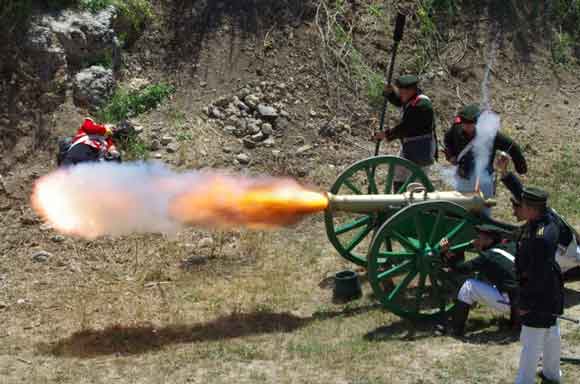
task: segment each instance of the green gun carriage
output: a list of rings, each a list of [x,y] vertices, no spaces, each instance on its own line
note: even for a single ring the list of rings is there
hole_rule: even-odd
[[[325,213],[325,222],[328,238],[342,257],[357,265],[366,268],[370,285],[376,297],[386,309],[402,317],[412,319],[423,319],[441,316],[452,309],[457,286],[456,276],[444,270],[439,243],[445,237],[450,241],[450,250],[457,253],[474,251],[472,240],[476,237],[475,225],[486,223],[511,232],[516,228],[509,224],[495,221],[481,213],[484,208],[494,205],[494,201],[484,199],[480,193],[437,192],[429,179],[418,166],[402,158],[390,156],[379,156],[362,160],[348,167],[337,179],[328,194],[330,203]],[[406,175],[403,183],[393,183],[396,173]],[[398,189],[393,191],[393,185],[397,185]]]

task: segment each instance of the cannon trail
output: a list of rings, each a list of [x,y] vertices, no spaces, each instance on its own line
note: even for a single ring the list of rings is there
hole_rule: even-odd
[[[284,178],[230,176],[216,171],[176,173],[157,163],[126,163],[121,165],[108,163],[92,163],[58,170],[39,179],[34,188],[32,196],[32,205],[38,214],[60,232],[91,239],[107,235],[123,235],[133,233],[174,233],[186,225],[212,228],[235,227],[267,228],[294,224],[307,214],[323,211],[328,206],[328,199],[326,195],[304,187],[292,179]]]

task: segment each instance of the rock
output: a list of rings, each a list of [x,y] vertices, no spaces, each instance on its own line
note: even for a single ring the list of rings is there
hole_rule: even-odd
[[[165,146],[169,144],[173,141],[173,137],[166,135],[167,136],[163,136],[160,141],[161,145]]]
[[[308,170],[305,168],[300,168],[296,171],[296,175],[299,177],[306,177],[308,174]]]
[[[312,149],[313,147],[310,145],[303,145],[296,150],[296,154],[301,154],[306,152]]]
[[[246,136],[247,130],[239,127],[237,127],[234,132],[234,135],[239,138]]]
[[[50,223],[46,223],[41,225],[40,225],[39,229],[44,232],[49,231],[53,229],[52,225],[48,224]]]
[[[113,94],[115,86],[115,81],[113,75],[113,71],[100,66],[93,66],[83,70],[76,75],[73,84],[73,97],[75,105],[89,108],[95,110],[106,103]]]
[[[264,140],[267,137],[261,132],[259,132],[251,136],[252,140],[256,142],[260,142]]]
[[[19,305],[23,305],[27,303],[27,300],[25,299],[19,299],[15,302]]]
[[[160,149],[161,148],[161,144],[159,140],[155,139],[153,139],[149,145],[149,149],[152,151],[156,151]]]
[[[155,159],[162,159],[163,155],[160,153],[155,153],[154,156]]]
[[[273,137],[271,136],[264,140],[262,144],[266,147],[274,147],[275,145],[275,141]]]
[[[43,263],[48,261],[48,259],[52,257],[52,254],[48,252],[42,250],[35,252],[32,256],[32,260],[35,262],[39,263]]]
[[[267,123],[263,123],[261,127],[261,131],[264,135],[269,136],[271,136],[273,133],[273,129],[271,124]]]
[[[256,142],[251,139],[246,137],[247,138],[243,138],[242,141],[245,148],[249,149],[253,149],[257,146]]]
[[[235,127],[240,125],[241,123],[240,124],[241,119],[238,117],[234,115],[232,115],[227,118],[226,123],[228,125],[234,126]]]
[[[516,123],[515,125],[515,129],[518,130],[523,130],[525,129],[524,125],[520,123]]]
[[[224,125],[224,131],[229,134],[234,134],[237,128],[234,126],[230,125],[226,125],[225,127]]]
[[[234,106],[231,102],[225,110],[225,114],[231,117],[232,116],[237,117],[241,116],[241,112],[240,109],[235,106]]]
[[[244,100],[245,104],[247,104],[247,106],[253,109],[257,107],[260,101],[260,99],[254,94],[250,94],[246,96],[245,95]]]
[[[233,152],[233,149],[231,148],[232,147],[226,146],[222,148],[222,151],[225,153],[229,153]]]
[[[269,118],[274,118],[278,116],[278,114],[275,108],[271,106],[263,104],[259,104],[257,107],[257,111],[259,116]]]
[[[167,153],[174,153],[178,151],[179,149],[179,145],[176,143],[169,143],[171,144],[167,145],[166,150]]]
[[[55,235],[51,237],[51,240],[56,243],[64,242],[65,238],[64,236],[60,235]]]
[[[142,90],[148,86],[151,85],[151,81],[149,79],[136,77],[136,78],[131,79],[128,84],[128,86],[129,90],[137,92]]]
[[[214,243],[214,241],[212,238],[208,237],[201,239],[198,244],[198,247],[201,248],[209,248],[213,247]]]
[[[85,63],[94,63],[106,59],[112,62],[113,69],[119,69],[121,64],[120,53],[120,45],[113,28],[113,24],[118,13],[114,7],[108,7],[96,13],[72,9],[67,9],[54,14],[44,14],[36,23],[50,29],[57,37],[65,51],[69,65],[79,68]]]
[[[250,156],[244,153],[243,153],[236,155],[236,160],[241,164],[249,164],[251,160]]]
[[[218,119],[222,119],[224,118],[224,114],[222,113],[218,107],[212,106],[209,110],[209,116],[212,118]]]
[[[281,151],[279,150],[272,150],[272,155],[275,157],[279,157],[281,155]]]
[[[9,307],[8,303],[4,302],[5,301],[0,301],[0,309],[5,309]]]
[[[280,110],[279,114],[281,118],[282,117],[285,118],[289,120],[290,120],[290,116],[289,112],[288,112],[284,110]]]
[[[309,115],[314,118],[315,117],[319,116],[318,115],[316,111],[314,110],[310,110]]]
[[[261,131],[260,124],[261,124],[261,120],[249,119],[245,122],[247,122],[246,129],[249,134],[256,134]]]

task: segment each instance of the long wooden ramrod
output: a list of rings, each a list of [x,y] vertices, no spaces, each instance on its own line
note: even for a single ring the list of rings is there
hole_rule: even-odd
[[[409,192],[401,194],[350,195],[335,195],[328,193],[329,204],[328,209],[336,211],[342,211],[358,213],[366,213],[379,212],[388,209],[399,209],[414,203],[429,201],[441,201],[454,203],[461,206],[469,211],[476,212],[480,212],[485,208],[495,206],[496,202],[492,199],[485,199],[481,193],[462,193],[454,191],[434,192]]]

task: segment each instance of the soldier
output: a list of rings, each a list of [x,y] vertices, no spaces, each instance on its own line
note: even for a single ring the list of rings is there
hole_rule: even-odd
[[[429,169],[436,159],[437,155],[437,145],[433,107],[430,100],[418,87],[419,79],[413,75],[403,75],[395,81],[396,88],[389,84],[385,86],[385,95],[392,104],[401,108],[401,122],[392,129],[385,132],[379,132],[374,136],[374,140],[386,139],[390,141],[397,139],[401,140],[402,145],[400,156],[420,166],[428,176]],[[394,190],[398,191],[403,185],[409,174],[404,168],[397,167],[395,171],[394,184]]]
[[[515,328],[519,327],[519,316],[516,306],[509,303],[516,303],[517,280],[515,273],[514,261],[515,247],[513,243],[504,243],[502,237],[508,233],[490,225],[481,225],[476,227],[479,236],[474,240],[474,246],[478,252],[478,256],[466,262],[458,262],[455,254],[448,252],[449,244],[448,239],[443,239],[440,243],[443,255],[452,271],[467,274],[478,272],[482,278],[469,278],[462,285],[457,296],[455,308],[451,320],[451,333],[458,338],[464,336],[465,324],[471,307],[474,303],[478,302],[502,313],[511,313],[510,325]],[[446,326],[443,324],[437,327],[439,331],[446,332]]]
[[[493,147],[490,151],[490,158],[486,167],[487,175],[475,175],[475,158],[473,148],[475,141],[476,133],[476,125],[481,112],[478,104],[472,104],[464,107],[460,113],[454,120],[454,122],[450,129],[446,132],[444,140],[445,144],[445,154],[448,161],[452,164],[457,166],[457,190],[461,192],[472,192],[476,190],[476,184],[479,177],[480,181],[480,189],[486,198],[495,196],[495,189],[493,173],[493,167],[496,150],[501,150],[509,153],[513,160],[516,169],[519,174],[524,174],[528,171],[526,161],[519,146],[510,138],[498,132],[493,142]]]
[[[563,314],[564,297],[561,273],[555,257],[558,244],[559,228],[548,211],[547,204],[548,194],[538,188],[524,188],[521,195],[521,210],[526,222],[521,231],[517,246],[516,257],[516,272],[519,283],[519,297],[520,313],[523,325],[520,338],[522,343],[522,348],[516,384],[526,384],[535,382],[536,370],[540,356],[543,352],[543,368],[541,374],[544,382],[559,382],[561,377],[560,368],[560,330],[557,316]]]
[[[556,260],[563,272],[563,281],[575,281],[580,279],[580,246],[578,243],[580,236],[576,230],[559,214],[552,208],[548,208],[548,212],[552,217],[558,226],[559,230],[558,241],[558,248],[556,254]],[[500,153],[496,161],[496,167],[499,171],[502,182],[512,194],[511,200],[513,213],[514,217],[519,221],[523,221],[521,205],[521,196],[524,188],[521,182],[516,175],[508,171],[509,158],[507,154]]]

